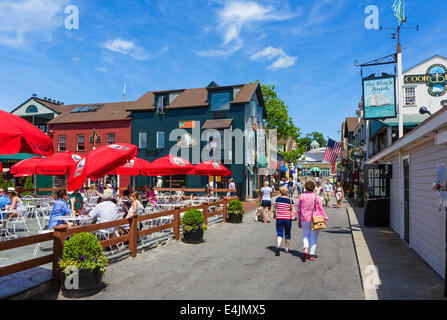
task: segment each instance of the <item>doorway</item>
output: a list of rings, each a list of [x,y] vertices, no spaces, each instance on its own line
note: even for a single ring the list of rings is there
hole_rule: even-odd
[[[403,167],[404,197],[404,202],[403,200],[404,208],[404,240],[409,246],[410,234],[409,236],[410,226],[410,212],[409,208],[410,186],[410,159],[408,158],[403,160]]]

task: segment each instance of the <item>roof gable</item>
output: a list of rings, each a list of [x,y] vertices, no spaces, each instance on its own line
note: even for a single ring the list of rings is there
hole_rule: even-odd
[[[445,63],[447,63],[447,58],[436,54],[436,55],[433,56],[421,62],[416,65],[415,65],[404,71],[403,70],[403,74],[404,74],[415,69],[428,62],[437,58],[443,60],[445,60]]]

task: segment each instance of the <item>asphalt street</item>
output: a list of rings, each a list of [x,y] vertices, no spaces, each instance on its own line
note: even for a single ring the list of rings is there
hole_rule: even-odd
[[[346,209],[326,208],[329,219],[328,229],[320,232],[316,261],[302,262],[302,232],[295,221],[293,226],[290,253],[285,253],[283,249],[279,257],[274,255],[276,237],[274,220],[270,223],[254,222],[254,212],[248,213],[244,218],[244,223],[240,224],[221,223],[211,226],[204,236],[205,242],[198,244],[187,244],[182,242],[170,241],[166,245],[144,252],[133,259],[129,258],[109,266],[104,280],[106,285],[104,290],[89,299],[197,299],[201,300],[240,299],[363,299],[360,277],[347,215]]]
[[[361,281],[346,209],[326,208],[326,212],[329,218],[328,229],[320,232],[315,261],[302,262],[302,232],[294,221],[289,254],[284,252],[284,244],[279,258],[274,254],[276,242],[275,220],[268,224],[254,221],[254,212],[247,213],[242,224],[219,223],[210,226],[204,237],[205,242],[198,244],[188,244],[171,240],[164,245],[141,253],[135,258],[130,258],[108,265],[104,280],[105,288],[98,294],[87,298],[102,300],[114,299],[203,300],[247,300],[258,299],[262,300],[329,299],[363,299]],[[49,296],[39,298],[53,299],[57,296]]]

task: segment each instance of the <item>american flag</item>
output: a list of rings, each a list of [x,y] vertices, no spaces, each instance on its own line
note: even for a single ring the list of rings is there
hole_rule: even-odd
[[[335,164],[337,160],[342,144],[333,140],[329,138],[328,141],[324,155],[324,160],[330,163]]]

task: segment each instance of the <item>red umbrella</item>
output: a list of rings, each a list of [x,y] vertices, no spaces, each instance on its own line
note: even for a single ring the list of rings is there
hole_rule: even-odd
[[[70,152],[62,152],[51,155],[53,156],[42,159],[36,166],[36,174],[45,175],[62,175],[69,174],[72,170],[76,168],[77,163],[82,159],[81,155]]]
[[[228,176],[232,175],[232,172],[226,168],[226,167],[221,164],[218,163],[211,160],[210,160],[202,162],[196,165],[195,166],[193,174],[197,175],[214,176]]]
[[[53,152],[53,143],[52,139],[39,129],[27,121],[11,113],[0,110],[0,155],[9,155],[19,153],[25,153],[40,154],[44,156],[50,156]]]
[[[19,176],[26,176],[36,174],[35,169],[37,165],[44,158],[38,157],[34,157],[32,158],[26,159],[19,162],[11,166],[10,171],[11,174]]]
[[[68,191],[72,191],[81,188],[88,177],[95,181],[99,179],[136,156],[137,154],[137,146],[130,144],[121,144],[104,145],[91,151],[83,158],[78,163],[76,169],[71,172],[67,182]]]
[[[143,170],[146,175],[178,175],[191,174],[195,167],[188,161],[182,158],[176,156],[170,155],[157,159],[152,162],[150,169]]]
[[[146,169],[148,169],[152,166],[151,162],[148,161],[140,158],[135,157],[128,162],[112,171],[110,174],[119,175],[144,175],[146,171]]]

